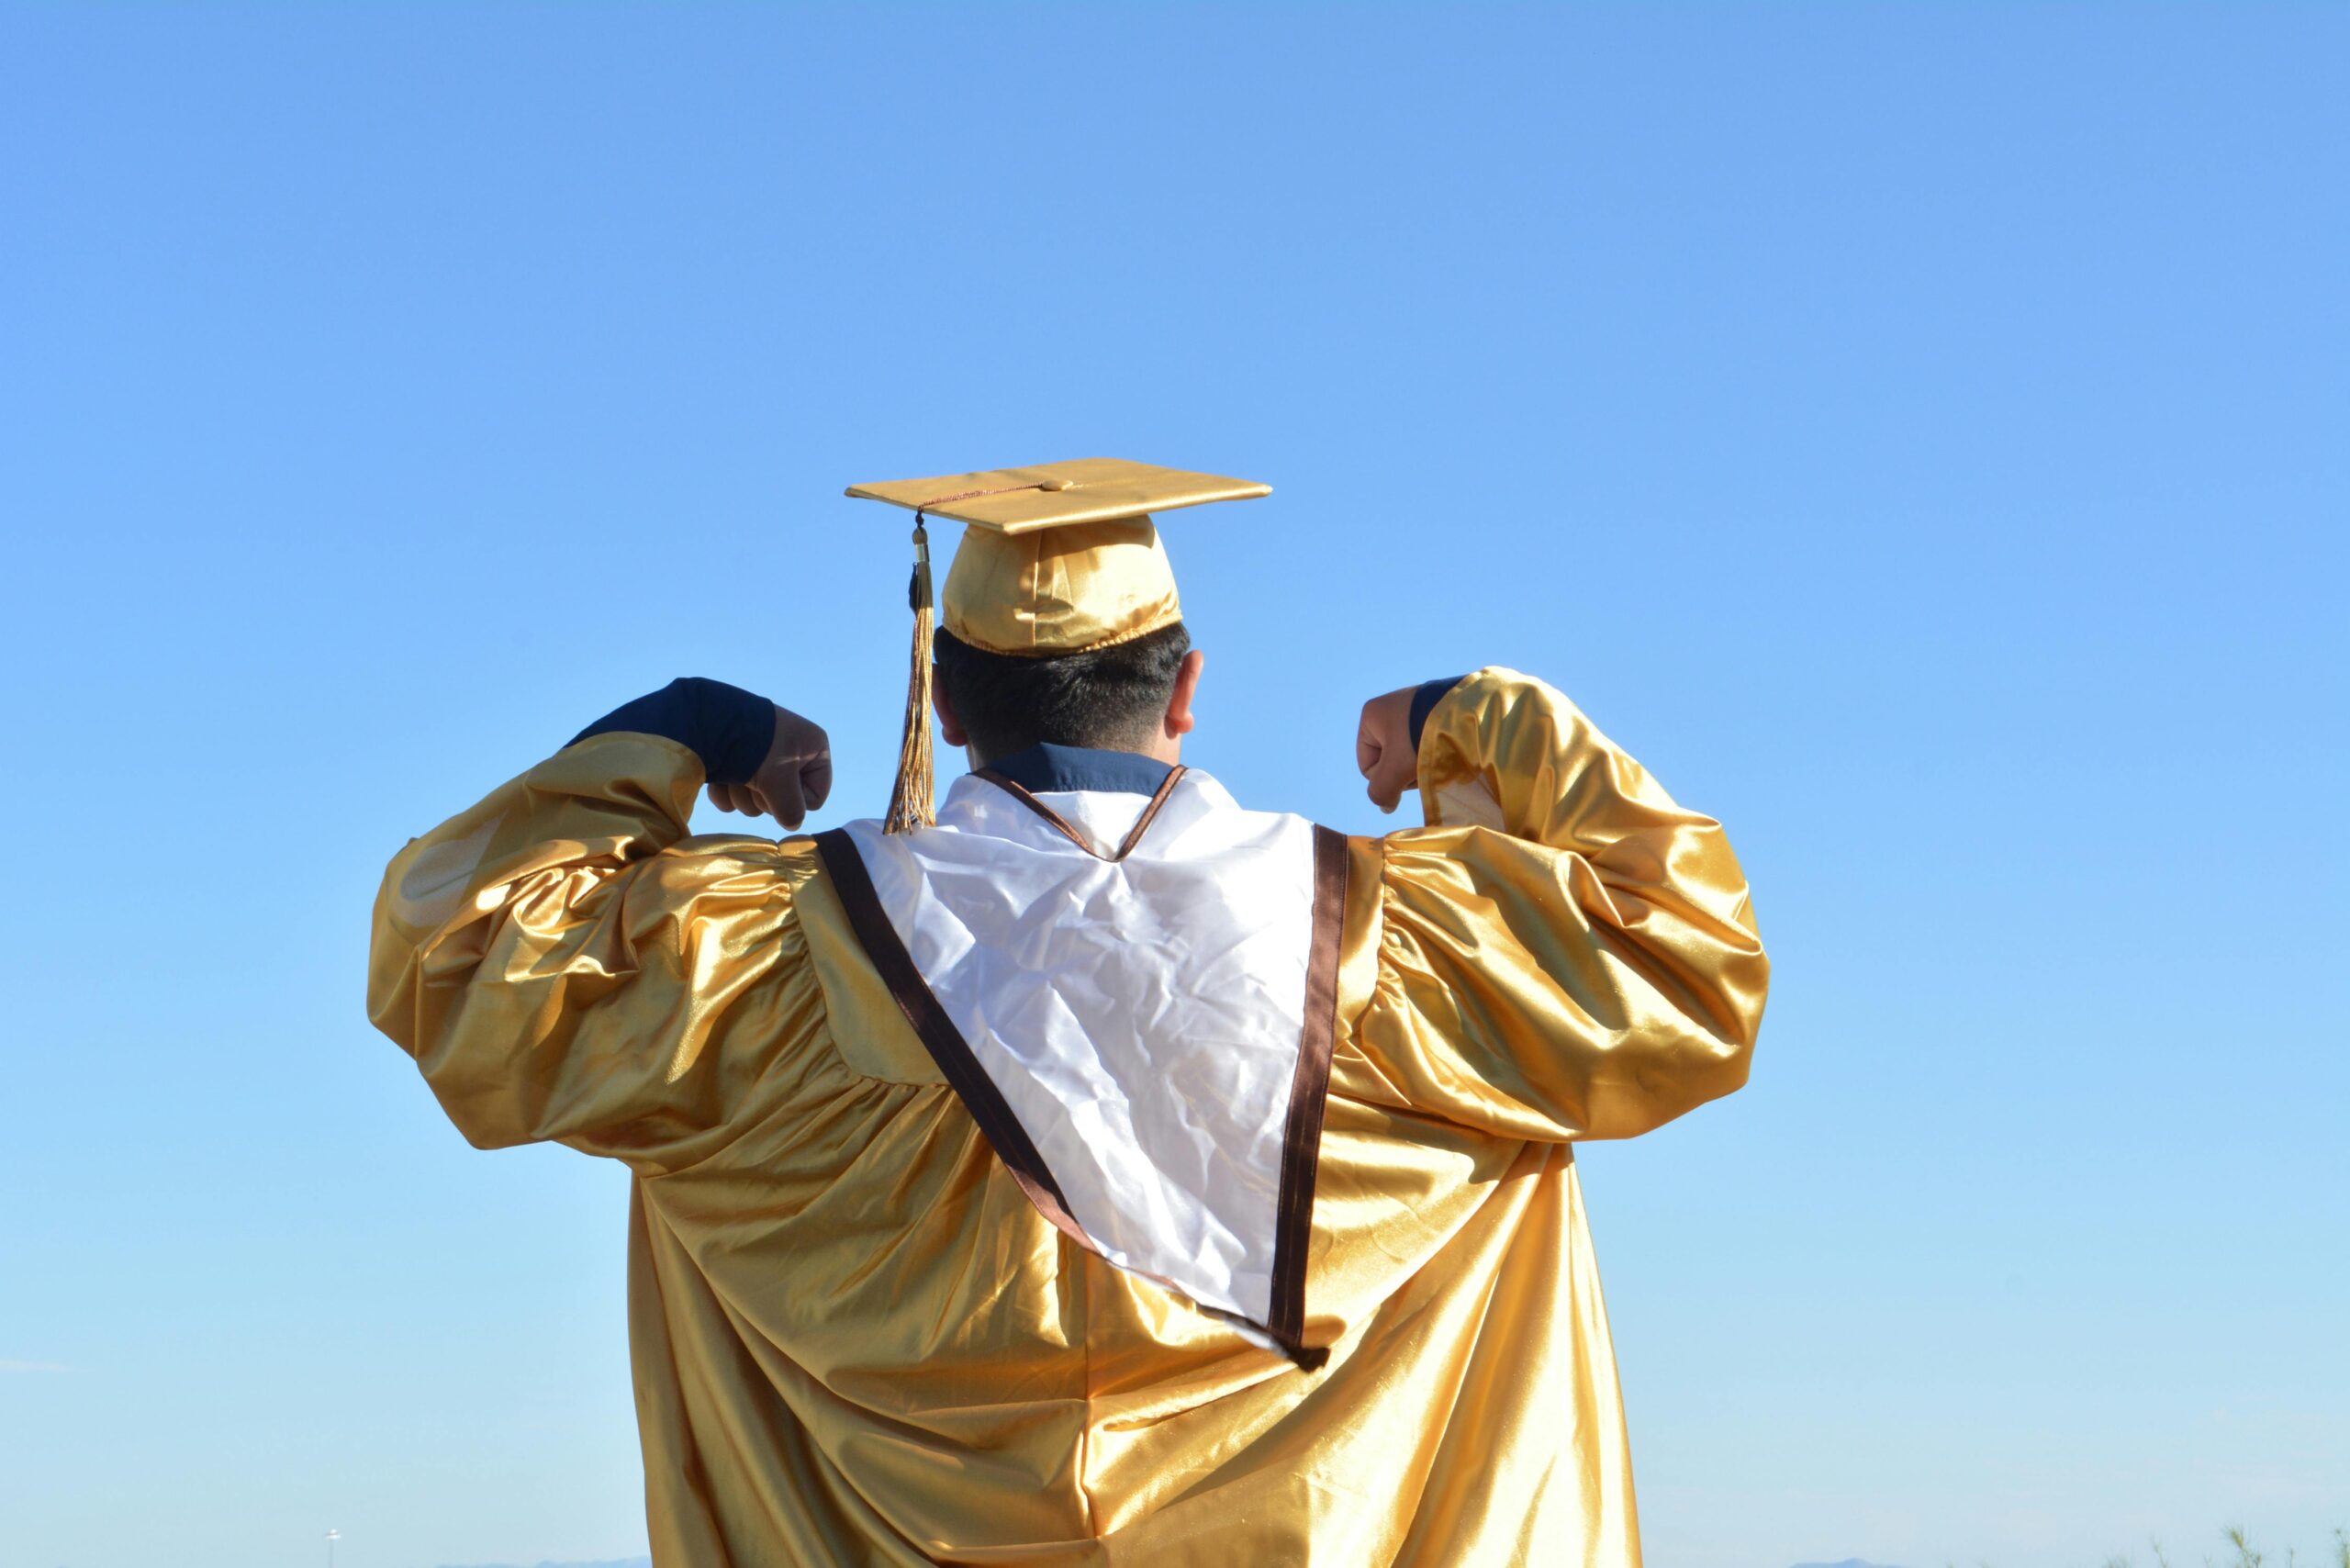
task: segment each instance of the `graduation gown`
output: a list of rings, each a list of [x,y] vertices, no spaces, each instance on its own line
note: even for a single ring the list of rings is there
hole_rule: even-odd
[[[812,839],[686,835],[704,768],[694,750],[656,735],[610,732],[574,744],[401,851],[375,911],[369,1009],[476,1146],[554,1140],[631,1167],[630,1327],[654,1556],[658,1568],[860,1564],[1385,1565],[1637,1564],[1638,1531],[1623,1409],[1572,1151],[1577,1139],[1635,1136],[1743,1083],[1768,978],[1742,874],[1718,823],[1682,807],[1551,687],[1488,667],[1437,701],[1418,747],[1425,827],[1351,840],[1241,807],[1203,774],[1185,774],[1121,861],[1117,840],[1145,810],[1133,794],[1036,796],[968,777],[951,790],[936,830],[886,838],[867,824]]]

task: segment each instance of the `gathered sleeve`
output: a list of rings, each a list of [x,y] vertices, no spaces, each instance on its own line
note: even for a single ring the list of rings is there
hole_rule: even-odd
[[[627,1160],[647,1175],[682,1169],[722,1147],[742,1125],[775,1058],[821,1026],[821,999],[792,912],[793,895],[816,866],[806,841],[684,836],[705,767],[694,748],[657,734],[611,731],[579,740],[402,850],[390,863],[374,910],[369,981],[370,1020],[413,1057],[444,1110],[470,1142],[485,1148],[547,1139]]]
[[[1554,688],[1513,671],[1490,667],[1465,678],[1433,704],[1418,750],[1419,788],[1428,824],[1381,841],[1376,982],[1340,1065],[1371,1098],[1509,1136],[1546,1140],[1632,1137],[1743,1084],[1767,990],[1768,969],[1741,869],[1718,822],[1682,807]]]

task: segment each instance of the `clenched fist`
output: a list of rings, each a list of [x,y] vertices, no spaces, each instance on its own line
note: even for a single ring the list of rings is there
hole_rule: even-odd
[[[1407,687],[1371,700],[1362,708],[1357,740],[1357,766],[1366,780],[1369,798],[1384,812],[1393,812],[1404,792],[1417,789],[1416,752],[1411,737],[1410,714],[1416,688]]]
[[[752,816],[771,815],[788,831],[798,829],[809,811],[822,806],[829,794],[833,775],[828,735],[821,726],[776,704],[774,735],[765,760],[747,782],[732,785],[711,783],[708,788],[709,799],[721,810]]]

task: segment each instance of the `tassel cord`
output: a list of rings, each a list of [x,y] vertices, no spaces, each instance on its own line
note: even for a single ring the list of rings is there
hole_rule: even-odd
[[[935,615],[925,512],[930,506],[1031,489],[1057,491],[1072,487],[1069,480],[1049,479],[938,497],[917,506],[913,539],[915,560],[909,593],[915,620],[908,691],[899,764],[884,832],[896,834],[935,825],[935,790],[932,721],[934,669],[933,652]]]
[[[915,557],[909,594],[915,618],[909,682],[899,764],[884,831],[890,834],[905,833],[934,825],[934,764],[932,726],[934,609],[928,540],[923,511],[918,510],[912,537]]]

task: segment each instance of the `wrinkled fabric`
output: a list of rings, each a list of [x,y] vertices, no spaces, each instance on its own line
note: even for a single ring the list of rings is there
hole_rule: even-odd
[[[995,784],[967,775],[951,789],[933,830],[890,835],[875,822],[848,829],[892,925],[926,983],[1045,1159],[1077,1224],[1112,1262],[1169,1283],[1192,1300],[1265,1326],[1270,1323],[1283,1138],[1304,1031],[1314,892],[1313,827],[1304,818],[1245,811],[1206,773],[1187,769],[1130,855],[1105,859],[1135,823],[1135,796],[1066,790],[1039,798],[1092,843],[1086,848]]]
[[[1419,750],[1426,827],[1353,842],[1340,972],[1339,1026],[1315,1192],[1304,1335],[1331,1359],[1307,1373],[1173,1293],[1082,1249],[1032,1208],[943,1080],[858,947],[809,841],[685,836],[701,768],[689,750],[658,737],[608,734],[564,750],[400,853],[378,898],[370,983],[370,1016],[414,1058],[448,1115],[478,1146],[554,1139],[632,1168],[630,1318],[654,1554],[660,1568],[857,1564],[1391,1565],[1638,1564],[1638,1534],[1625,1424],[1571,1143],[1640,1133],[1743,1082],[1768,980],[1743,879],[1718,823],[1680,807],[1551,688],[1488,668],[1437,703]]]

